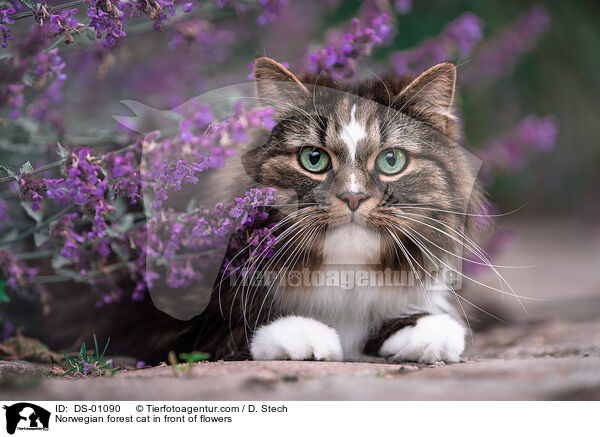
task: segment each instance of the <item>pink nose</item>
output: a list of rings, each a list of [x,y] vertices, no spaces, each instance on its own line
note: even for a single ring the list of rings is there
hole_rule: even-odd
[[[368,198],[367,194],[360,192],[344,192],[336,196],[345,202],[352,211],[355,211],[359,206],[362,201]]]

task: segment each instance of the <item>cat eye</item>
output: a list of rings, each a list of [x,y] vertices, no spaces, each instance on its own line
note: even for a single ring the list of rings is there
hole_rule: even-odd
[[[377,170],[381,173],[385,175],[394,175],[399,173],[405,168],[407,161],[406,156],[404,152],[398,149],[393,148],[389,148],[381,152],[376,158],[375,163]]]
[[[298,160],[301,166],[308,171],[314,173],[322,173],[326,171],[330,168],[331,160],[329,155],[324,150],[317,147],[312,147],[303,147],[298,154]]]

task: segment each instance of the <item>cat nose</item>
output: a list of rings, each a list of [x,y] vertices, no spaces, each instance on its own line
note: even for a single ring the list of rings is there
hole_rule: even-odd
[[[367,199],[369,197],[365,193],[361,192],[352,192],[346,191],[336,196],[347,204],[351,211],[355,211],[359,206],[362,201]]]

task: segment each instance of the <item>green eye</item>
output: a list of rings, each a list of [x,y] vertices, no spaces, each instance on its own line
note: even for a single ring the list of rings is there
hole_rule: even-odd
[[[381,152],[377,157],[375,163],[378,171],[385,175],[394,175],[399,173],[405,168],[407,161],[406,156],[403,151],[398,149],[390,148]]]
[[[301,166],[307,170],[313,173],[322,173],[329,169],[331,160],[329,155],[322,149],[315,147],[305,147],[300,150],[298,157],[298,160]]]

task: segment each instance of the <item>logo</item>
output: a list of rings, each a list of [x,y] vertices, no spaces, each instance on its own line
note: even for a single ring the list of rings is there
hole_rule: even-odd
[[[6,417],[6,427],[8,434],[14,434],[15,430],[48,430],[49,422],[51,413],[43,408],[31,403],[21,402],[23,403],[17,403],[10,406],[4,406]]]

